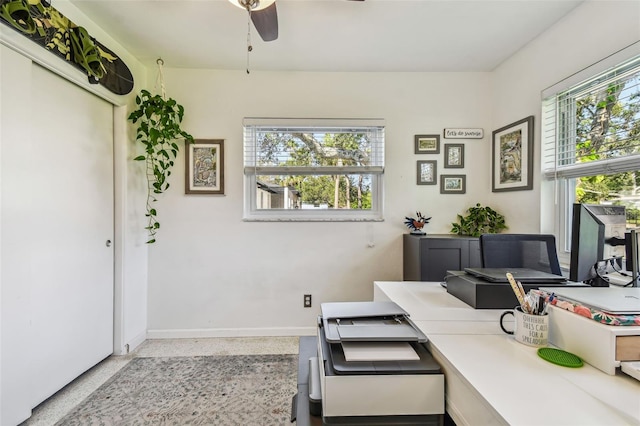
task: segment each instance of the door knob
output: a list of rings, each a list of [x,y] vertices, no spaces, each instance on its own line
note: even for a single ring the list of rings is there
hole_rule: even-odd
[[[110,247],[112,243],[111,240],[106,240],[106,246],[109,247]]]

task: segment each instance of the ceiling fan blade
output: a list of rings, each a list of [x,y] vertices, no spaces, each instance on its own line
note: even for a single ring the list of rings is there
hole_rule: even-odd
[[[260,10],[251,12],[251,19],[258,33],[265,42],[276,40],[278,37],[278,20],[277,15],[276,4],[275,2],[267,8]]]

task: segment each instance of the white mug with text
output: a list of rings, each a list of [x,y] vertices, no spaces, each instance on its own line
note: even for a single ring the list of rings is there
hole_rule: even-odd
[[[515,340],[526,345],[537,347],[542,347],[547,346],[548,342],[549,318],[548,314],[538,315],[524,313],[520,305],[512,310],[503,312],[500,318],[500,327],[505,333],[514,335]],[[504,318],[508,315],[513,315],[515,320],[514,325],[514,330],[507,330],[503,324]]]

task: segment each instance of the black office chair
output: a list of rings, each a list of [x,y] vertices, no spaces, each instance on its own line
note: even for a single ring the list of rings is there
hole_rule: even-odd
[[[554,235],[538,234],[484,234],[479,237],[482,266],[486,268],[527,268],[559,275],[563,275],[558,260],[555,239]]]

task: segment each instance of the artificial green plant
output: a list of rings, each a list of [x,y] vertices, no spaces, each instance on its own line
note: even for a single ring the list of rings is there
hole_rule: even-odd
[[[144,228],[148,231],[149,237],[147,243],[154,243],[156,240],[155,236],[160,224],[157,219],[157,212],[153,205],[157,200],[156,195],[161,194],[169,188],[168,178],[179,150],[178,139],[184,139],[186,143],[192,143],[194,138],[180,127],[184,114],[184,108],[173,99],[158,95],[153,95],[145,89],[136,98],[137,109],[130,113],[128,117],[134,124],[138,123],[136,140],[143,144],[145,148],[145,154],[138,156],[133,160],[146,162],[147,189],[146,211],[145,215],[148,219],[148,225]]]

